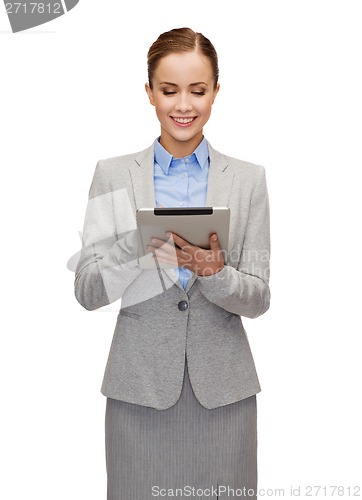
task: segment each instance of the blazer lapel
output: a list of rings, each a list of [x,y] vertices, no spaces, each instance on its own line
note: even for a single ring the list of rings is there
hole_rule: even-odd
[[[150,147],[138,154],[135,159],[136,164],[134,168],[130,169],[130,173],[132,178],[135,203],[136,205],[136,209],[145,207],[146,208],[156,207],[154,188],[154,143]]]
[[[226,158],[220,153],[211,147],[210,143],[207,141],[209,153],[210,163],[206,201],[206,206],[215,207],[228,207],[233,183],[234,172],[232,170],[228,165]]]
[[[210,162],[206,200],[206,206],[215,207],[228,207],[233,181],[234,174],[231,168],[228,168],[228,163],[225,157],[213,148],[207,140]],[[154,143],[148,148],[136,155],[134,168],[130,168],[130,173],[132,178],[134,199],[135,199],[136,209],[143,207],[156,207],[154,187]],[[165,272],[178,287],[184,290],[180,282],[174,269],[163,269],[162,272]],[[197,275],[193,273],[188,282],[185,291],[188,291],[197,279]]]

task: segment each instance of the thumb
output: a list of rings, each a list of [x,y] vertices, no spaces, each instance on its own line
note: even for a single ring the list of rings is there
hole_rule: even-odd
[[[220,250],[219,244],[218,240],[217,235],[218,234],[214,233],[210,236],[210,249],[214,251]]]

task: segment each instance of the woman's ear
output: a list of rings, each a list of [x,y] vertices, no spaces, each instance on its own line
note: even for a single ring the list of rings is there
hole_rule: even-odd
[[[214,92],[213,98],[212,100],[212,104],[213,104],[216,97],[219,91],[220,87],[220,83],[218,83],[216,87],[213,92]]]
[[[155,105],[153,96],[153,92],[151,88],[150,87],[148,82],[145,83],[145,88],[146,92],[148,95],[150,102],[153,106]]]

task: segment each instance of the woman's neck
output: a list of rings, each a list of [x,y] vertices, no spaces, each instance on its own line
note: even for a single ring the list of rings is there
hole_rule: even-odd
[[[191,155],[197,147],[201,142],[203,138],[202,132],[191,139],[187,141],[178,141],[171,137],[170,135],[162,133],[162,130],[160,139],[160,143],[164,148],[167,151],[175,158],[182,158]]]

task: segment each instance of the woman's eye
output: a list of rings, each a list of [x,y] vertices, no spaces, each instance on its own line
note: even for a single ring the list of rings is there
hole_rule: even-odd
[[[192,94],[200,96],[205,95],[205,92],[203,91],[195,91],[193,92],[192,93]],[[176,91],[163,91],[163,94],[167,96],[170,95],[176,94]]]

